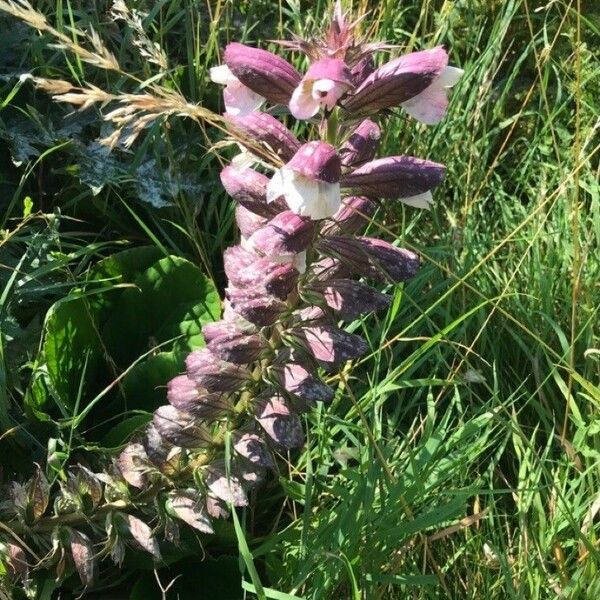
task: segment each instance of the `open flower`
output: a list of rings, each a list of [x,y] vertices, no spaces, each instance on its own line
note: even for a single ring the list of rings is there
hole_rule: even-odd
[[[283,196],[291,210],[298,215],[309,217],[314,220],[324,219],[330,217],[337,212],[341,204],[340,187],[341,165],[339,156],[332,146],[324,142],[313,141],[303,145],[289,162],[275,173],[267,187],[267,202],[272,202]]]
[[[447,90],[457,84],[464,73],[462,69],[450,66],[446,66],[437,78],[423,91],[401,105],[412,117],[426,124],[431,125],[439,123],[445,115],[448,105]]]
[[[445,114],[448,105],[447,89],[455,85],[464,72],[460,69],[448,66],[448,55],[444,48],[440,46],[434,48],[408,54],[389,61],[371,73],[349,97],[344,100],[344,107],[352,114],[371,114],[378,111],[401,106],[414,117],[427,124],[433,124],[439,122]]]
[[[299,119],[308,119],[314,116],[322,105],[331,111],[338,101],[352,86],[352,75],[344,62],[338,59],[326,58],[312,64],[291,97],[289,107],[293,116]]]
[[[253,112],[260,107],[265,100],[265,98],[244,85],[231,71],[227,65],[210,68],[210,77],[212,81],[218,84],[225,85],[224,93],[224,101],[227,114],[235,116],[243,116]]]

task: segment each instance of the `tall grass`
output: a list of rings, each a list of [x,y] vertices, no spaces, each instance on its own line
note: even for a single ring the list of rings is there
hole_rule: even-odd
[[[409,49],[445,44],[465,75],[454,91],[449,115],[439,127],[421,128],[401,114],[386,124],[382,152],[422,155],[448,165],[447,179],[430,214],[398,207],[377,214],[371,228],[420,252],[425,264],[419,275],[396,294],[390,313],[352,324],[370,341],[372,353],[332,382],[339,389],[334,404],[309,416],[307,449],[290,463],[287,475],[262,495],[254,511],[244,516],[237,533],[247,594],[273,598],[600,598],[599,459],[600,350],[598,325],[600,258],[599,120],[600,68],[600,6],[582,1],[394,1],[348,3],[356,12],[370,12],[363,25],[373,36]],[[216,183],[219,169],[219,132],[174,120],[147,129],[129,152],[116,151],[125,169],[95,196],[69,174],[68,161],[80,162],[77,150],[52,140],[40,155],[8,175],[12,198],[5,217],[8,233],[3,242],[13,253],[39,238],[30,218],[20,221],[24,195],[32,196],[35,212],[60,211],[85,222],[86,236],[68,237],[81,225],[54,233],[58,244],[76,243],[68,264],[53,263],[39,277],[53,273],[48,294],[28,297],[30,313],[16,312],[21,324],[42,313],[65,286],[77,284],[89,263],[118,243],[149,243],[196,260],[219,281],[221,249],[233,239],[231,207]],[[206,85],[206,71],[229,39],[273,40],[288,30],[300,35],[320,26],[331,7],[329,2],[197,2],[177,1],[148,3],[144,29],[164,50],[170,65],[161,71],[136,55],[127,33],[122,41],[103,8],[73,2],[39,3],[60,32],[70,24],[96,28],[127,72],[142,81],[156,77],[191,101],[218,111],[217,91]],[[14,70],[35,68],[36,75],[92,83],[112,92],[135,92],[135,83],[93,68],[66,51],[52,51],[38,38]],[[181,185],[169,208],[156,209],[138,201],[135,169],[150,157],[174,178],[200,174],[203,184],[190,193]],[[13,79],[6,84],[0,118],[9,125],[18,114],[34,121],[33,107],[47,114],[57,110]],[[0,399],[0,407],[19,402],[27,378],[6,374],[11,400]],[[159,591],[141,574],[136,585],[150,597]],[[15,280],[7,276],[3,307],[13,298]],[[187,570],[170,593],[185,596]],[[27,276],[38,280],[34,263]]]

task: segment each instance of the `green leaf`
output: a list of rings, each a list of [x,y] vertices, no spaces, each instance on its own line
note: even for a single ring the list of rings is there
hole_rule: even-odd
[[[103,447],[108,448],[116,448],[126,443],[133,433],[146,425],[152,418],[151,414],[146,413],[144,414],[137,414],[119,422],[103,437],[101,442]]]
[[[139,355],[158,344],[176,338],[173,348],[180,352],[187,351],[202,345],[201,327],[204,322],[218,319],[220,310],[220,299],[214,284],[195,265],[184,259],[172,256],[161,259],[134,279],[135,288],[124,290],[104,328],[103,338],[111,355],[120,366],[127,366]]]
[[[67,298],[52,305],[47,314],[44,327],[44,339],[41,359],[34,382],[26,399],[26,406],[40,418],[44,418],[42,412],[51,396],[56,401],[63,416],[72,416],[81,383],[81,396],[85,397],[92,394],[94,377],[100,367],[100,346],[93,315],[85,298],[77,298],[71,299]]]

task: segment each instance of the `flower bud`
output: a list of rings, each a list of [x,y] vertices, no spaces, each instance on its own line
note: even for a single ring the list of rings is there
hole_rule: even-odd
[[[180,411],[187,413],[196,418],[208,421],[216,420],[226,415],[231,411],[231,405],[223,395],[219,393],[210,393],[205,389],[197,385],[197,383],[186,375],[181,375],[170,380],[167,386],[167,397],[170,404]]]
[[[20,546],[9,541],[5,542],[7,556],[2,558],[6,560],[7,574],[16,579],[19,579],[24,582],[28,582],[30,578],[29,564],[25,552]]]
[[[237,202],[248,210],[256,214],[267,218],[271,218],[288,207],[280,199],[276,199],[268,204],[266,199],[267,197],[267,186],[270,180],[266,176],[250,168],[245,168],[241,169],[233,166],[226,166],[220,173],[221,182],[229,195]]]
[[[244,238],[248,238],[257,230],[264,226],[268,223],[268,219],[252,212],[241,205],[237,205],[235,208],[235,220],[241,234]]]
[[[381,310],[388,307],[391,300],[390,296],[381,293],[375,289],[363,283],[347,279],[334,279],[327,281],[315,281],[308,285],[306,289],[307,294],[315,293],[343,319],[353,319],[370,312]]]
[[[194,418],[189,414],[181,412],[171,405],[165,405],[160,407],[154,412],[153,424],[160,435],[168,441],[177,446],[188,448],[200,448],[212,445],[212,439],[208,430],[204,427],[196,423]]]
[[[227,519],[230,513],[225,502],[209,493],[206,496],[206,508],[208,513],[210,517],[217,519]]]
[[[292,411],[288,404],[280,394],[265,395],[255,400],[256,404],[255,412],[257,420],[268,435],[279,445],[285,448],[289,449],[301,447],[304,443],[304,437],[301,422],[297,414]]]
[[[151,423],[146,428],[142,442],[144,449],[149,460],[162,471],[168,464],[173,445],[161,436],[157,428]]]
[[[249,322],[247,326],[238,323],[222,321],[203,326],[203,333],[207,342],[208,349],[214,354],[225,361],[237,364],[247,364],[259,359],[268,346],[266,340],[259,333],[253,333],[256,329]],[[207,325],[211,325],[208,336],[206,332]]]
[[[364,119],[350,135],[348,139],[342,146],[339,152],[343,166],[352,166],[372,160],[375,155],[378,148],[381,135],[381,131],[378,125],[369,119]]]
[[[333,397],[334,393],[331,387],[326,384],[316,375],[307,370],[303,365],[295,363],[290,363],[282,366],[276,366],[270,369],[270,374],[278,384],[287,392],[295,397],[302,402],[302,408],[305,410],[313,406],[319,401],[329,403]]]
[[[315,325],[304,327],[299,327],[285,332],[286,342],[301,347],[318,361],[333,366],[337,366],[348,360],[358,358],[368,350],[367,344],[360,336],[352,334],[331,325]]]
[[[315,228],[313,221],[307,217],[303,217],[291,211],[285,211],[275,216],[263,227],[257,230],[248,240],[248,245],[260,253],[269,257],[276,257],[293,255],[304,251],[313,239]]]
[[[348,271],[380,281],[397,283],[408,279],[415,275],[419,267],[420,261],[418,255],[408,250],[396,247],[387,242],[374,238],[364,237],[332,236],[318,240],[318,250],[327,256],[336,259],[341,262]],[[321,281],[328,281],[324,276],[318,276]]]
[[[333,235],[341,233],[353,233],[363,230],[369,223],[371,218],[375,213],[377,206],[373,200],[363,196],[352,196],[342,199],[342,204],[336,213],[327,221],[322,225],[321,232],[322,235]]]
[[[298,276],[298,272],[291,262],[274,262],[270,257],[259,257],[255,254],[246,250],[239,245],[226,250],[224,254],[224,262],[225,272],[231,284],[240,288],[250,287],[262,289],[280,299],[285,299],[295,286]]]
[[[291,64],[282,58],[270,52],[238,43],[232,42],[226,47],[224,55],[225,62],[231,71],[245,86],[274,104],[280,104],[287,105],[295,89],[300,82],[301,77]]]
[[[442,72],[447,65],[449,59],[446,52],[441,46],[428,50],[411,53],[389,61],[370,74],[354,92],[344,101],[344,107],[352,114],[372,114],[378,111],[396,107],[416,96],[427,88]]]
[[[341,201],[339,183],[341,172],[341,165],[340,158],[334,147],[324,142],[314,141],[303,145],[289,162],[275,173],[267,187],[267,202],[272,202],[283,196],[290,209],[295,213],[316,220],[322,219],[332,216],[338,210]]]
[[[187,371],[187,377],[194,381],[197,385],[205,389],[210,392],[231,392],[236,391],[243,387],[250,377],[249,371],[244,367],[223,361],[212,353],[209,349],[204,348],[191,352],[185,359]]]
[[[226,296],[233,311],[255,325],[262,327],[271,325],[280,317],[281,313],[287,309],[287,305],[283,302],[259,289],[241,289],[233,287],[226,288]]]
[[[395,156],[375,160],[367,163],[345,175],[341,184],[346,188],[350,188],[358,193],[374,198],[383,198],[398,199],[407,204],[418,207],[427,207],[431,200],[430,190],[441,183],[446,169],[443,165],[429,161],[406,156]]]
[[[143,445],[139,443],[129,443],[122,451],[116,460],[116,465],[121,474],[128,484],[136,488],[141,488],[145,487],[147,480],[146,474],[148,470],[148,457]]]
[[[243,319],[237,317],[232,320],[223,320],[205,323],[202,327],[202,332],[204,339],[207,344],[213,340],[214,338],[226,335],[247,334],[255,333],[256,329],[253,325],[244,321]]]
[[[91,587],[95,580],[97,569],[97,562],[96,553],[89,537],[82,533],[73,529],[69,529],[68,531],[71,554],[77,572],[84,587]]]
[[[162,560],[158,543],[153,535],[152,529],[140,519],[130,514],[122,515],[131,536],[138,546],[143,550],[149,553],[157,560]]]
[[[312,263],[310,271],[310,277],[319,280],[326,281],[332,278],[338,278],[345,277],[353,272],[339,259],[328,256]],[[321,248],[323,245],[320,241],[317,247]]]
[[[293,133],[278,120],[270,114],[261,112],[254,112],[242,117],[235,117],[231,116],[227,117],[227,121],[236,129],[252,142],[265,145],[285,162],[289,161],[300,147],[300,143]]]

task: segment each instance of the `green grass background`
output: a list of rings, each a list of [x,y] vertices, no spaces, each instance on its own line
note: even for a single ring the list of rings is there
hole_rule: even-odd
[[[595,1],[467,0],[344,2],[358,14],[369,11],[362,27],[372,38],[398,44],[402,51],[444,44],[465,75],[454,90],[447,119],[427,129],[400,113],[386,121],[380,155],[407,153],[445,163],[449,170],[430,213],[390,204],[376,215],[370,231],[418,250],[425,264],[416,278],[396,291],[391,310],[351,325],[369,340],[373,352],[331,381],[340,389],[334,404],[307,417],[307,448],[289,464],[289,473],[262,493],[255,510],[241,515],[236,538],[241,558],[212,565],[206,577],[245,577],[248,597],[291,598],[484,598],[489,599],[600,598],[600,419],[600,346],[598,336],[600,253],[599,127],[600,123],[600,7]],[[18,430],[27,440],[27,457],[5,453],[0,460],[8,474],[45,450],[48,435],[22,407],[38,349],[44,315],[51,304],[84,283],[91,264],[125,246],[150,244],[194,261],[222,286],[221,251],[234,240],[232,206],[218,184],[218,171],[232,150],[218,146],[222,134],[176,117],[147,129],[130,151],[98,156],[94,142],[104,127],[96,109],[74,115],[73,130],[64,129],[67,110],[16,77],[21,73],[92,83],[110,91],[135,91],[132,81],[91,67],[9,17],[0,17],[4,28],[0,90],[0,200],[2,204],[1,275],[2,342],[0,416],[5,431]],[[154,77],[215,112],[220,110],[219,90],[206,77],[228,40],[261,41],[315,32],[331,9],[329,2],[232,2],[180,0],[128,3],[148,12],[143,22],[150,37],[163,46],[171,64],[164,74],[142,58],[133,43],[135,35],[110,21],[107,2],[41,0],[36,5],[60,31],[93,26],[128,71],[144,81]],[[136,583],[132,594],[99,590],[95,597],[153,597],[158,587],[126,563],[124,581]],[[169,576],[199,569],[196,558],[172,566]]]

